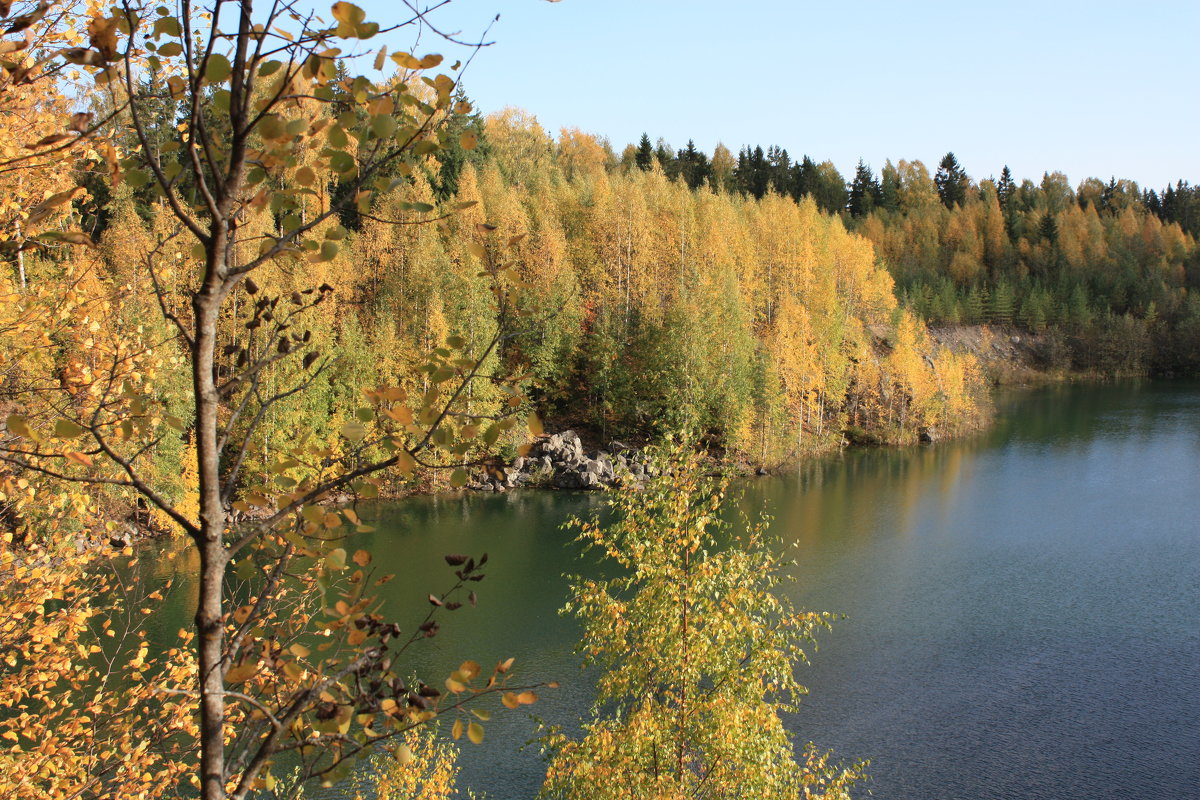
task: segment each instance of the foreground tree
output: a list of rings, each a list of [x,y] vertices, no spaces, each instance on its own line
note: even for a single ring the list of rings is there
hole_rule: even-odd
[[[793,711],[804,690],[793,673],[816,629],[828,626],[828,614],[797,611],[777,593],[782,564],[769,548],[761,524],[736,535],[722,519],[725,485],[704,478],[698,457],[682,448],[660,453],[660,475],[641,489],[624,491],[614,499],[615,524],[579,523],[581,542],[602,552],[624,576],[607,580],[575,580],[567,608],[582,621],[584,660],[602,669],[592,716],[579,738],[554,730],[542,740],[551,758],[543,793],[545,797],[626,800],[649,798],[845,798],[862,768],[842,768],[809,744],[799,764],[779,713]]]
[[[372,197],[403,183],[426,158],[448,146],[445,121],[470,111],[436,54],[392,53],[396,78],[375,82],[354,68],[358,57],[380,71],[390,56],[362,45],[382,30],[355,5],[337,1],[326,20],[294,3],[278,1],[257,11],[250,0],[214,0],[207,7],[181,0],[175,7],[127,0],[115,7],[91,11],[78,22],[45,0],[9,25],[9,34],[37,26],[67,26],[69,47],[6,69],[10,89],[35,74],[53,75],[73,65],[88,71],[84,94],[104,97],[102,117],[86,111],[60,117],[60,130],[30,145],[39,160],[21,154],[3,162],[7,170],[53,169],[52,152],[92,140],[111,180],[148,193],[173,223],[136,265],[160,314],[159,325],[122,331],[119,297],[82,323],[94,333],[28,393],[15,392],[0,456],[14,474],[129,492],[183,531],[195,548],[199,589],[195,631],[195,683],[161,691],[194,703],[198,721],[198,789],[205,800],[243,797],[275,783],[269,769],[281,752],[300,768],[299,778],[333,782],[376,746],[480,695],[500,691],[510,660],[489,673],[468,660],[439,687],[407,683],[400,654],[439,629],[435,615],[471,600],[486,557],[446,556],[456,575],[448,591],[430,595],[430,614],[406,635],[371,600],[370,554],[346,551],[343,538],[363,526],[352,508],[332,509],[322,503],[335,496],[373,496],[383,470],[410,472],[418,465],[456,467],[451,483],[465,483],[463,464],[481,456],[513,425],[524,401],[516,382],[494,373],[501,334],[479,343],[453,336],[430,353],[415,375],[367,389],[354,417],[334,431],[316,431],[281,446],[262,435],[268,414],[330,373],[336,360],[322,355],[306,322],[334,291],[321,277],[347,234],[342,218],[372,213]],[[195,454],[194,509],[165,495],[149,464],[156,448],[174,437],[186,437]],[[499,320],[514,316],[513,271],[500,259],[506,248],[499,242],[470,249],[491,282]],[[23,299],[15,317],[29,330],[79,308]],[[471,405],[471,387],[482,382],[507,396],[503,418],[489,420]],[[181,396],[169,397],[158,377],[171,359],[182,359],[191,385]],[[103,770],[62,796],[110,796],[115,788]],[[406,16],[389,28],[437,29],[424,11],[405,3]],[[174,103],[178,124],[168,137],[149,117]],[[38,222],[82,192],[74,187],[45,200]],[[85,233],[59,229],[50,241],[89,245]],[[429,216],[434,206],[416,202],[404,210]],[[477,721],[466,729],[472,741],[483,737]],[[490,225],[479,223],[480,239],[495,238]],[[252,475],[251,460],[267,468]],[[475,146],[469,131],[460,145]]]

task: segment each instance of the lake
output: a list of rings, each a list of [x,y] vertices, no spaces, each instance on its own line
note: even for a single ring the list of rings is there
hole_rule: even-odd
[[[871,759],[869,790],[880,800],[1091,798],[1110,796],[1200,797],[1200,384],[1191,381],[1053,386],[1001,397],[996,427],[975,439],[907,449],[851,450],[803,465],[789,475],[742,482],[738,503],[774,515],[772,531],[798,562],[788,593],[800,606],[844,614],[800,673],[811,692],[789,724],[800,742],[811,740],[848,760]],[[545,721],[569,726],[588,709],[593,678],[578,667],[576,623],[556,613],[567,595],[563,572],[597,574],[561,526],[572,515],[589,515],[603,508],[602,494],[528,491],[506,494],[415,498],[369,510],[379,530],[361,538],[382,569],[399,575],[386,589],[389,610],[402,622],[424,612],[424,597],[452,581],[441,554],[490,552],[488,577],[479,586],[479,606],[445,616],[441,634],[416,655],[413,667],[435,676],[470,657],[486,665],[513,655],[519,680],[561,682],[531,709]],[[521,749],[536,727],[522,710],[495,714],[481,747],[464,743],[462,783],[499,800],[532,797],[544,770],[535,745]],[[163,635],[174,633],[189,614],[186,586],[167,600],[174,612],[160,616]]]

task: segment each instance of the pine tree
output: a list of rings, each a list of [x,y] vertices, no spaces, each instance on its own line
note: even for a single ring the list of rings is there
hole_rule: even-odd
[[[1057,222],[1053,214],[1048,211],[1041,216],[1041,218],[1038,229],[1040,240],[1046,242],[1053,247],[1058,242],[1058,227]]]
[[[794,166],[792,172],[791,194],[798,201],[805,196],[815,194],[818,180],[816,164],[808,155],[804,155],[801,162]]]
[[[767,150],[767,165],[769,185],[777,192],[781,194],[786,193],[790,177],[791,163],[787,150],[773,145]]]
[[[635,161],[636,165],[643,171],[648,171],[652,166],[654,155],[654,150],[647,133],[643,133],[636,152]]]
[[[969,183],[969,179],[959,164],[953,152],[948,152],[943,158],[934,179],[938,193],[944,205],[948,208],[964,203]]]
[[[453,196],[457,191],[458,178],[464,166],[468,163],[478,167],[489,159],[491,151],[487,137],[483,119],[478,113],[468,116],[454,116],[449,119],[446,128],[448,135],[446,136],[447,146],[436,154],[436,158],[439,164],[435,186],[437,199],[444,200]],[[467,149],[463,144],[465,134],[473,137],[473,148]],[[461,97],[460,101],[466,102],[466,97]]]
[[[696,148],[693,140],[689,140],[686,149],[680,150],[677,155],[680,173],[688,187],[695,190],[712,178],[712,169],[705,154]]]
[[[1010,206],[1010,202],[1015,191],[1016,186],[1013,180],[1010,168],[1006,164],[1003,168],[997,187],[997,199],[1002,209],[1007,216]]]
[[[988,310],[989,321],[994,324],[1003,325],[1011,325],[1014,317],[1014,297],[1012,288],[1007,282],[1003,281],[996,286],[991,295]]]
[[[1094,317],[1094,313],[1090,305],[1087,288],[1080,284],[1076,284],[1072,290],[1066,311],[1067,320],[1072,327],[1078,331],[1086,329],[1091,326]]]
[[[985,320],[985,310],[988,304],[988,295],[986,289],[978,287],[972,287],[967,297],[964,310],[964,322],[971,324],[982,324]]]
[[[739,175],[739,185],[747,192],[757,199],[761,199],[765,195],[769,185],[770,177],[766,156],[761,146],[756,146],[753,151],[747,149],[744,170],[744,174]]]
[[[1161,218],[1162,218],[1162,206],[1156,191],[1152,189],[1145,192],[1143,196],[1143,203],[1150,212]]]
[[[882,199],[882,193],[881,188],[870,168],[860,159],[857,166],[855,176],[850,189],[848,207],[850,214],[855,217],[861,217],[869,214]]]

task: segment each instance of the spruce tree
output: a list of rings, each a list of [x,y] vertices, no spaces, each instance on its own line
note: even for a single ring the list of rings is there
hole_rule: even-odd
[[[797,201],[807,195],[814,194],[816,189],[818,179],[817,166],[808,155],[804,155],[801,162],[793,168],[793,179],[791,189],[792,195]]]
[[[982,324],[985,320],[985,312],[988,302],[987,290],[979,287],[972,287],[967,297],[964,310],[964,322],[970,324]]]
[[[647,134],[643,133],[639,143],[635,159],[635,163],[641,170],[646,171],[650,169],[653,162],[654,152],[653,146]]]
[[[1016,188],[1010,168],[1006,164],[1003,168],[997,187],[997,195],[998,201],[1001,207],[1007,214],[1012,196]]]
[[[855,217],[861,217],[869,214],[880,200],[882,195],[881,188],[878,183],[870,168],[860,159],[857,166],[855,176],[851,185],[848,206],[850,214]]]
[[[761,146],[757,146],[749,156],[748,163],[748,187],[751,194],[756,198],[760,199],[765,195],[769,185],[770,177],[766,156]]]
[[[705,153],[697,149],[693,140],[689,140],[686,149],[678,151],[676,159],[680,174],[690,189],[696,189],[711,179],[712,171],[711,166]]]
[[[1056,245],[1058,233],[1057,223],[1054,215],[1047,211],[1042,217],[1039,226],[1039,235],[1041,240],[1047,242],[1052,246]]]
[[[787,150],[773,145],[767,151],[768,184],[779,193],[784,195],[787,191],[790,178],[791,162]]]
[[[941,161],[935,179],[938,193],[944,205],[948,208],[963,204],[969,183],[969,179],[959,164],[953,152],[948,152]]]

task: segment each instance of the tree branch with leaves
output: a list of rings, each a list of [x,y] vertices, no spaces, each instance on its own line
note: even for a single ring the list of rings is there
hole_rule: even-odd
[[[198,789],[204,799],[241,798],[274,782],[269,769],[282,752],[300,763],[300,779],[336,780],[377,745],[490,693],[524,698],[529,687],[508,687],[509,660],[485,676],[480,665],[467,661],[439,687],[404,684],[402,655],[438,631],[438,616],[461,606],[466,587],[482,578],[482,558],[448,557],[458,579],[446,593],[430,596],[430,616],[405,638],[370,597],[369,554],[346,555],[345,538],[366,529],[352,508],[331,508],[329,500],[376,495],[382,472],[411,473],[419,464],[450,468],[455,486],[526,413],[520,378],[488,373],[505,338],[503,324],[487,343],[453,337],[429,354],[415,379],[367,388],[351,422],[284,442],[273,441],[264,425],[274,409],[332,374],[335,358],[322,355],[307,322],[334,292],[320,279],[291,292],[265,290],[275,275],[315,275],[336,257],[346,233],[344,214],[371,214],[373,198],[403,184],[427,159],[447,146],[446,121],[471,110],[455,93],[458,65],[438,74],[443,56],[371,49],[368,41],[383,31],[428,31],[473,56],[486,42],[465,42],[437,28],[428,11],[406,1],[401,21],[380,26],[349,2],[334,2],[327,19],[285,0],[257,10],[249,0],[162,4],[124,0],[108,9],[90,5],[79,19],[54,17],[80,44],[55,51],[35,65],[49,76],[72,65],[87,73],[88,90],[106,95],[104,116],[77,111],[66,119],[67,132],[43,136],[34,147],[42,155],[84,140],[111,180],[148,194],[175,225],[143,259],[163,337],[127,335],[104,323],[31,411],[16,397],[0,445],[0,459],[9,471],[86,487],[115,487],[138,496],[186,533],[197,556],[198,601],[194,622],[196,671],[194,684],[164,691],[195,703],[198,714]],[[194,450],[196,510],[191,512],[160,490],[146,460],[168,437],[184,437]],[[518,315],[512,270],[498,258],[485,261],[498,321]],[[171,137],[151,136],[151,86],[141,78],[159,75],[179,121]],[[170,397],[156,378],[165,359],[181,357],[191,380],[187,390]],[[485,380],[508,401],[488,420],[471,407],[469,386]],[[25,218],[26,228],[61,209],[70,217],[79,186],[50,195]],[[9,33],[42,23],[57,4],[44,0]],[[46,169],[46,162],[12,154],[0,168]],[[88,247],[90,236],[65,229],[50,239]],[[24,84],[33,65],[9,68],[11,87]],[[169,264],[172,251],[187,253],[192,270]],[[411,208],[436,220],[458,209]],[[389,79],[370,78],[391,62],[399,71]],[[327,202],[330,184],[349,204]],[[250,454],[266,469],[247,474]],[[482,738],[482,728],[472,719],[469,738]],[[84,793],[104,794],[104,779]]]

